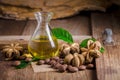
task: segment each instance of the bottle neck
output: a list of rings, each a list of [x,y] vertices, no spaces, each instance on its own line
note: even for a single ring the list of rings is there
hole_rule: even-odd
[[[35,12],[35,16],[36,18],[38,23],[38,27],[41,28],[46,28],[44,27],[48,26],[49,22],[51,19],[51,14],[46,12],[47,13],[43,12],[37,12],[36,14]]]

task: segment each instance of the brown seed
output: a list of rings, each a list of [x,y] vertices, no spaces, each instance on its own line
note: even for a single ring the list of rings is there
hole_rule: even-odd
[[[14,61],[13,64],[13,66],[18,66],[22,63],[19,61]]]
[[[65,60],[60,58],[59,61],[63,61]]]
[[[60,64],[64,64],[64,60],[60,60],[59,62]]]
[[[63,65],[66,70],[68,66],[67,64],[66,64]]]
[[[22,60],[26,59],[26,57],[24,56],[20,56],[19,59]]]
[[[93,69],[94,68],[94,64],[89,64],[85,67],[88,69]]]
[[[54,68],[57,63],[58,62],[54,61],[51,63],[51,67],[53,67]]]
[[[53,58],[53,56],[51,59],[50,57],[50,61],[55,59]]]
[[[59,66],[58,71],[63,72],[65,72],[67,68],[67,65],[66,64],[64,65]]]
[[[60,58],[64,58],[66,56],[61,52],[60,51],[59,56]]]
[[[29,57],[24,60],[27,62],[29,62],[33,60],[31,59],[33,58]]]
[[[59,63],[55,63],[57,64],[53,67],[56,69],[57,69],[62,65]]]
[[[49,63],[49,65],[55,64],[57,62],[55,60],[51,60]]]
[[[68,66],[68,71],[71,72],[77,72],[78,70],[78,68],[76,67]]]
[[[82,65],[77,68],[80,70],[85,70],[86,68],[86,66],[84,65]]]
[[[53,60],[58,61],[59,59],[59,57],[55,56],[57,57],[53,57]]]
[[[64,62],[64,59],[62,59],[60,58],[57,62],[61,64],[65,63]]]
[[[40,65],[44,64],[46,62],[43,60],[39,60],[37,64]]]
[[[46,59],[45,62],[45,64],[48,64],[50,61],[50,59]]]

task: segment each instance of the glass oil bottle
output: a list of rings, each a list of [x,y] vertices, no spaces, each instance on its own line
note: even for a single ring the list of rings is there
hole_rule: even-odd
[[[28,45],[28,49],[29,51],[33,56],[33,57],[41,59],[44,59],[54,57],[58,55],[58,50],[59,52],[58,47],[58,42],[56,38],[52,33],[49,25],[50,19],[51,21],[52,13],[50,12],[38,12],[34,14],[36,15],[35,16],[37,20],[38,24],[32,36],[29,41]]]

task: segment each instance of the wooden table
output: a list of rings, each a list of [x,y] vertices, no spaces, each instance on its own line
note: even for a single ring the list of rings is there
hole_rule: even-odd
[[[120,11],[119,10],[113,11],[115,12],[110,11],[106,13],[96,12],[83,12],[79,14],[79,15],[64,19],[52,20],[51,22],[51,26],[54,27],[63,27],[72,33],[73,35],[78,36],[92,36],[101,41],[102,40],[101,36],[104,29],[107,28],[111,28],[113,31],[114,39],[116,44],[114,45],[109,46],[105,45],[106,50],[104,54],[100,58],[96,59],[96,70],[89,70],[81,71],[74,73],[64,73],[50,72],[38,73],[34,73],[30,65],[26,68],[17,70],[10,66],[11,61],[2,61],[0,58],[0,80],[120,80],[120,75],[119,77],[120,69],[120,62],[119,64],[120,58],[120,35],[120,14],[119,16]],[[33,32],[36,26],[36,21],[20,21],[8,20],[0,19],[0,37],[8,35],[11,36],[20,36],[31,35]]]

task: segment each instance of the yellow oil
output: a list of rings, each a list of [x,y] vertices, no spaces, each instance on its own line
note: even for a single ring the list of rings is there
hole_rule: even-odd
[[[58,55],[58,50],[59,52],[58,47],[58,43],[56,38],[54,37],[52,37],[52,42],[49,38],[48,40],[48,37],[44,36],[40,36],[40,37],[35,39],[31,39],[30,43],[29,41],[28,49],[34,57],[41,59],[44,59],[53,57]]]

